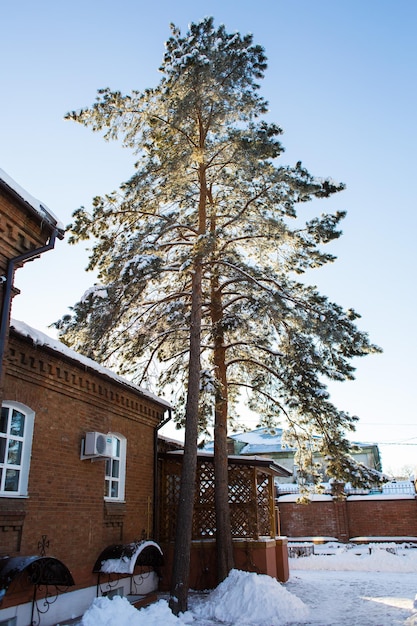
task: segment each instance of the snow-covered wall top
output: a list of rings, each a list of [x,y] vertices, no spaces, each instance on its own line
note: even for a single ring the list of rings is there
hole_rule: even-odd
[[[64,226],[52,212],[42,203],[31,195],[10,177],[4,170],[0,169],[0,179],[36,212],[41,219],[45,220],[50,224],[55,227],[63,234],[65,230]]]
[[[49,348],[82,365],[99,373],[124,386],[126,386],[138,392],[143,396],[153,400],[168,408],[172,407],[169,403],[150,392],[140,387],[116,374],[110,370],[102,366],[93,360],[78,353],[59,341],[48,336],[40,331],[34,329],[22,321],[12,319],[10,325],[17,333],[24,337],[28,337],[33,341],[35,345],[44,346]]]

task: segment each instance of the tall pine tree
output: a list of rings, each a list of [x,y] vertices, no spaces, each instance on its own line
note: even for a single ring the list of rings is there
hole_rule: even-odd
[[[185,36],[173,25],[161,68],[162,78],[157,87],[128,95],[102,88],[93,106],[66,116],[104,134],[105,139],[119,139],[139,156],[134,175],[116,192],[94,199],[92,214],[82,208],[73,213],[72,242],[93,239],[89,268],[97,271],[100,282],[58,324],[63,340],[102,363],[118,364],[119,371],[143,385],[157,373],[161,387],[173,390],[178,413],[187,429],[171,605],[176,612],[186,610],[198,430],[214,425],[218,575],[221,581],[234,565],[228,504],[227,455],[227,429],[243,396],[265,424],[280,422],[286,426],[290,440],[298,445],[301,472],[311,472],[312,445],[326,458],[326,474],[358,484],[375,479],[375,475],[353,461],[345,431],[354,429],[355,418],[331,404],[325,381],[353,379],[352,357],[379,351],[356,326],[357,314],[330,302],[313,287],[301,283],[296,276],[335,260],[322,246],[339,237],[343,212],[305,219],[304,213],[311,199],[326,198],[343,189],[343,185],[312,176],[299,162],[293,167],[279,164],[281,128],[265,121],[267,102],[259,95],[259,82],[267,66],[263,48],[253,43],[252,35],[231,34],[208,18],[191,25]]]

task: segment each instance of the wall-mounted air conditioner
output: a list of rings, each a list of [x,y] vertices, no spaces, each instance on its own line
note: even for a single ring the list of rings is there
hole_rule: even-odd
[[[93,458],[104,457],[108,458],[114,456],[114,439],[111,435],[98,432],[87,432],[85,438],[83,448],[81,454],[81,458]]]

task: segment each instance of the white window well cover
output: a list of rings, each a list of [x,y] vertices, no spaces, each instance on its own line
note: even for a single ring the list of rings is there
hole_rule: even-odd
[[[139,542],[135,542],[128,544],[112,545],[107,547],[99,556],[93,569],[93,573],[107,573],[130,574],[134,573],[135,566],[140,565],[157,567],[163,564],[163,555],[162,550],[156,542],[149,540],[144,540]]]

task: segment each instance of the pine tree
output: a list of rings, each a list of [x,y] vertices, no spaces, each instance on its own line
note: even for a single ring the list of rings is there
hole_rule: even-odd
[[[258,83],[267,67],[263,48],[253,43],[252,35],[229,34],[222,25],[215,29],[212,17],[195,23],[184,36],[173,24],[161,69],[162,77],[158,87],[126,95],[107,89],[100,90],[95,103],[89,108],[68,114],[69,118],[104,133],[106,140],[119,138],[139,156],[134,175],[115,192],[94,199],[91,216],[83,207],[74,213],[71,242],[92,238],[93,245],[88,269],[96,269],[100,282],[58,324],[63,340],[102,363],[117,364],[121,373],[144,385],[157,374],[162,388],[173,390],[179,417],[183,406],[186,437],[171,605],[175,612],[186,610],[198,432],[214,424],[218,576],[221,581],[234,565],[228,503],[227,456],[227,431],[236,416],[237,403],[243,396],[265,425],[279,421],[287,427],[289,441],[298,445],[300,472],[312,472],[313,446],[325,456],[327,474],[356,484],[374,480],[375,475],[353,461],[345,431],[354,429],[355,418],[331,404],[325,381],[353,379],[352,358],[379,351],[356,326],[357,312],[344,310],[296,277],[335,259],[323,250],[325,244],[339,237],[344,211],[307,219],[303,213],[308,201],[332,196],[345,186],[313,176],[298,162],[295,166],[279,165],[281,128],[264,120],[268,103],[260,96]]]

